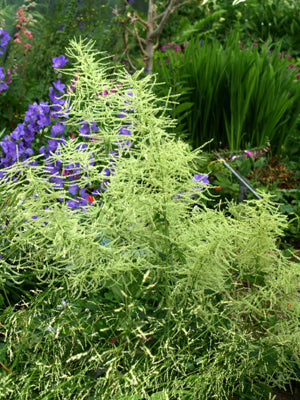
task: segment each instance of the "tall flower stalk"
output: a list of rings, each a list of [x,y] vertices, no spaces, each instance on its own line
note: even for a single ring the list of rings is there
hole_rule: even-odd
[[[32,46],[28,41],[33,39],[32,33],[29,31],[28,26],[31,22],[29,18],[24,11],[19,7],[17,11],[16,22],[16,26],[19,30],[14,36],[14,42],[21,45],[22,51],[22,84],[18,100],[18,103],[20,103],[23,97],[26,77],[25,76],[25,64],[26,60],[27,52]],[[17,114],[17,109],[16,109],[10,123],[10,128],[13,129],[15,118],[16,112]]]

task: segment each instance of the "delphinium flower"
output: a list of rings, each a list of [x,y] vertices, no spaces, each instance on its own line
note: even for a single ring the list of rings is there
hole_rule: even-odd
[[[0,67],[0,92],[4,90],[7,90],[8,88],[7,84],[4,81],[5,75],[3,71],[3,67]]]
[[[210,184],[208,174],[195,174],[192,178],[192,180],[197,182],[199,185],[194,187],[193,190],[193,194],[192,192],[191,197],[196,197],[196,192],[195,194],[194,190],[199,191],[197,190],[203,191],[204,187],[204,185],[206,185]],[[180,193],[177,193],[174,197],[174,198],[181,199],[183,194],[185,193],[189,193],[185,190]]]
[[[127,122],[127,117],[134,112],[132,104],[133,93],[129,89],[124,95],[124,107],[116,114],[123,122],[119,129],[119,138],[113,144],[113,148],[109,155],[108,164],[99,172],[100,182],[98,187],[94,187],[90,184],[80,187],[79,182],[80,178],[87,178],[87,169],[84,170],[78,161],[65,165],[56,157],[52,157],[54,154],[59,157],[61,149],[66,143],[68,133],[65,124],[68,114],[60,112],[67,107],[66,101],[63,97],[66,87],[59,79],[50,87],[49,92],[50,103],[43,103],[30,105],[24,119],[24,123],[18,125],[11,135],[7,135],[0,143],[0,149],[3,153],[0,162],[0,167],[11,165],[18,159],[25,160],[33,154],[32,145],[35,138],[35,134],[45,127],[51,125],[50,136],[39,149],[39,154],[43,155],[45,166],[44,170],[49,181],[53,183],[53,187],[59,190],[65,189],[67,196],[61,196],[60,201],[65,201],[68,206],[76,211],[86,211],[89,205],[101,204],[101,192],[106,191],[111,177],[115,174],[118,159],[120,155],[130,151],[133,145],[129,138],[135,130],[134,124]],[[79,144],[76,149],[79,153],[88,150],[88,142],[96,138],[95,134],[99,129],[94,122],[82,120],[78,129],[79,135],[84,142]],[[194,190],[203,189],[203,185],[209,183],[206,175],[195,175],[193,179],[198,182]],[[53,59],[53,68],[59,68],[65,65],[68,61],[63,55]],[[111,90],[102,88],[101,96],[107,96],[111,93],[115,93],[120,87],[116,86],[116,88]],[[89,165],[94,166],[94,154],[91,154],[91,160]],[[78,78],[74,83],[73,91],[75,89],[75,85]],[[72,138],[75,138],[72,132]]]
[[[14,131],[10,135],[6,135],[0,142],[0,152],[2,147],[0,162],[0,168],[8,167],[16,162],[17,158],[21,161],[28,159],[33,154],[32,143],[35,137],[35,133],[40,131],[44,127],[50,124],[49,110],[48,103],[42,103],[38,104],[35,102],[34,104],[29,106],[25,114],[24,122],[17,125]]]
[[[208,174],[195,174],[192,180],[197,182],[198,185],[192,189],[194,190],[198,190],[202,191],[204,187],[204,185],[206,185],[210,184],[209,179],[207,178],[209,178]],[[196,193],[194,193],[193,192],[192,197],[196,197]]]
[[[60,57],[55,57],[52,59],[53,63],[53,68],[60,68],[64,66],[68,61],[69,63],[69,60],[64,57],[66,56],[62,55],[58,56]]]
[[[11,38],[9,34],[4,29],[0,29],[0,55],[4,55],[3,54],[6,48],[6,46],[8,42]],[[0,67],[0,94],[3,90],[7,90],[8,88],[7,84],[11,83],[10,74],[10,70],[7,70],[7,74],[8,74],[7,78],[5,80],[5,75],[3,71],[3,67]]]
[[[8,32],[7,33],[4,29],[0,29],[0,55],[3,55],[5,50],[6,50],[6,46],[9,41],[11,38]]]

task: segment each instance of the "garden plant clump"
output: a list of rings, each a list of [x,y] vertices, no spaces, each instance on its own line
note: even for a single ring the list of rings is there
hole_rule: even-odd
[[[202,154],[168,132],[174,128],[176,122],[167,117],[168,103],[156,98],[153,92],[155,84],[152,75],[141,79],[141,72],[130,75],[122,68],[115,72],[107,60],[94,49],[92,42],[72,40],[64,57],[71,62],[59,70],[70,80],[61,96],[51,106],[68,130],[86,128],[87,134],[62,138],[49,153],[17,160],[2,171],[0,186],[0,306],[3,311],[0,317],[0,398],[7,400],[24,399],[139,399],[226,399],[233,395],[250,395],[258,399],[269,398],[274,387],[284,388],[293,380],[299,380],[300,363],[299,304],[299,266],[285,257],[278,247],[278,241],[287,223],[267,194],[261,199],[238,204],[228,202],[226,207],[207,208],[205,204],[212,196],[205,171],[197,170]],[[72,180],[50,180],[47,168],[60,164],[57,173]],[[90,197],[78,207],[72,207],[71,201],[79,201],[82,188]],[[79,187],[72,193],[72,185]]]
[[[178,136],[184,137],[195,148],[210,140],[209,148],[214,149],[226,147],[233,151],[265,146],[269,142],[276,153],[286,144],[290,136],[298,135],[300,104],[300,92],[299,67],[294,58],[282,51],[279,45],[270,41],[261,44],[254,42],[250,44],[241,42],[235,32],[229,36],[225,46],[216,40],[200,40],[196,36],[181,46],[171,43],[161,47],[161,51],[156,52],[154,68],[158,82],[165,83],[156,87],[159,95],[168,92],[171,86],[179,104],[173,106],[172,114],[181,122],[178,128]]]

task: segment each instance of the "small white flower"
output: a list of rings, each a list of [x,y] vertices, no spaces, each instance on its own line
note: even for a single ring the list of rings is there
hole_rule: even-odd
[[[45,330],[53,333],[58,335],[60,331],[59,329],[53,329],[51,325],[49,326],[45,329]]]
[[[57,306],[57,309],[61,309],[65,308],[68,302],[68,300],[62,300],[61,304]]]

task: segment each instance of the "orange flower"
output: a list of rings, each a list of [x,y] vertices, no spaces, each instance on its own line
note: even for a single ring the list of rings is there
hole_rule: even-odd
[[[88,196],[88,200],[92,203],[96,200],[90,195]]]

